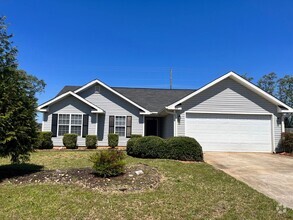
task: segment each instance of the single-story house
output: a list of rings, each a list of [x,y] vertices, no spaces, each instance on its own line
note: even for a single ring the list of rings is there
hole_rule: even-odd
[[[43,113],[42,131],[50,131],[54,134],[52,139],[54,146],[63,146],[62,139],[65,133],[78,133],[78,146],[85,146],[85,135],[98,135],[98,146],[107,146],[107,137],[109,133],[115,133],[119,135],[119,145],[124,147],[132,134],[140,134],[144,136],[154,135],[166,138],[177,136],[187,136],[194,137],[202,146],[204,151],[249,152],[273,152],[279,145],[282,131],[284,133],[284,115],[293,112],[292,108],[259,88],[233,72],[228,73],[197,90],[181,89],[122,88],[118,87],[111,87],[98,80],[94,80],[83,86],[66,86],[52,99],[38,106],[38,111]]]

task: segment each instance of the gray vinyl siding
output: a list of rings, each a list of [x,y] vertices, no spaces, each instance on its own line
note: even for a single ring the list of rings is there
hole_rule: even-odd
[[[136,107],[130,103],[100,85],[99,92],[95,92],[95,85],[77,94],[94,104],[100,108],[105,111],[105,114],[98,114],[98,140],[99,138],[98,145],[101,146],[108,146],[109,120],[109,115],[120,116],[132,116],[132,134],[143,134],[143,128],[144,124],[142,115],[140,115],[140,110]],[[129,138],[123,137],[119,137],[119,146],[126,146],[127,142]]]
[[[203,112],[214,112],[233,113],[237,112],[242,113],[272,113],[273,115],[275,146],[277,147],[279,143],[281,135],[281,127],[280,120],[277,118],[281,116],[277,112],[277,107],[262,97],[253,92],[235,81],[229,78],[224,80],[182,103],[182,109],[179,113],[180,115],[180,121],[177,125],[177,135],[180,136],[185,135],[185,127],[186,111]]]
[[[173,137],[174,136],[173,132],[174,134],[174,116],[172,115],[167,115],[167,116],[163,118],[162,129],[162,137],[165,138]]]
[[[84,103],[74,97],[70,96],[68,96],[58,102],[55,103],[49,107],[49,112],[45,113],[44,114],[43,127],[43,131],[51,131],[52,118],[52,114],[89,114],[88,134],[93,134],[93,136],[96,132],[96,114],[92,114],[91,111],[91,107],[90,107]],[[54,146],[63,146],[63,136],[56,136],[58,137],[53,137],[52,139]],[[77,142],[78,146],[85,146],[85,138],[83,138],[79,136]]]

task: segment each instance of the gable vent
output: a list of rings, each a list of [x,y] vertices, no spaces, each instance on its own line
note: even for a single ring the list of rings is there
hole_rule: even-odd
[[[95,94],[99,94],[100,92],[100,86],[98,85],[97,84],[94,88]]]

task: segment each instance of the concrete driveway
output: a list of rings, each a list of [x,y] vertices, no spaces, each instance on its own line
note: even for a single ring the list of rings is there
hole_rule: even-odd
[[[239,180],[245,183],[251,187],[273,199],[287,207],[293,209],[293,157],[262,153],[218,153],[211,152],[203,154],[206,162]]]

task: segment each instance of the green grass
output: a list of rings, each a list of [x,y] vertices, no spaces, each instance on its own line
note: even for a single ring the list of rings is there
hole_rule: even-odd
[[[157,168],[166,177],[157,190],[140,193],[102,193],[88,189],[84,189],[71,185],[53,185],[47,184],[15,185],[7,183],[0,185],[0,219],[220,219],[293,219],[293,211],[288,209],[286,214],[278,214],[276,210],[277,203],[224,173],[213,168],[209,165],[204,163],[182,163],[177,161],[165,160],[137,159],[128,157],[126,162],[131,163],[141,162]],[[32,154],[30,163],[43,166],[47,169],[60,169],[86,167],[92,166],[88,159],[94,151],[68,151],[64,152],[50,151],[45,151]],[[8,159],[0,159],[0,166],[9,164]]]

